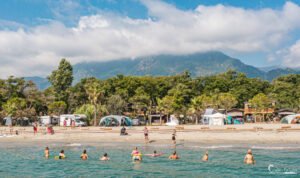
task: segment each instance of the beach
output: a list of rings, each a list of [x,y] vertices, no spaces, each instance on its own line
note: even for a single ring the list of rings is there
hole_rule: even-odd
[[[175,127],[161,126],[147,126],[149,130],[149,137],[150,143],[170,143],[172,134],[175,128],[176,130],[176,141],[182,143],[219,144],[225,143],[240,144],[300,144],[300,139],[299,135],[300,131],[300,125],[268,124],[246,124],[242,125],[213,126],[197,125],[183,125]],[[11,136],[8,127],[0,127],[0,143],[11,142],[72,142],[105,142],[144,143],[143,126],[137,127],[127,127],[128,136],[120,136],[120,127],[78,127],[74,128],[66,127],[54,127],[55,133],[53,136],[46,133],[46,130],[43,126],[38,128],[38,133],[34,136],[32,127],[13,127],[13,133]],[[18,130],[19,135],[15,135],[15,130]]]

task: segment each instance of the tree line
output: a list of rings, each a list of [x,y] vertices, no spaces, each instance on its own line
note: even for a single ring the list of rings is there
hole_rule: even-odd
[[[248,78],[245,74],[230,70],[224,73],[215,75],[192,78],[187,71],[177,75],[171,76],[131,76],[117,75],[114,77],[102,80],[91,77],[82,79],[79,83],[72,85],[73,79],[73,71],[72,66],[66,59],[62,59],[57,69],[52,72],[48,77],[51,86],[43,91],[38,90],[35,84],[31,81],[26,81],[22,78],[11,77],[0,80],[0,119],[8,115],[17,118],[21,118],[26,117],[35,119],[39,116],[44,115],[59,115],[65,113],[74,113],[87,114],[90,124],[96,124],[96,119],[107,114],[118,114],[127,113],[133,115],[154,113],[190,115],[200,115],[208,107],[219,109],[243,108],[245,101],[249,103],[251,107],[261,109],[273,107],[277,108],[288,108],[298,111],[300,106],[300,75],[294,74],[279,77],[271,82],[256,78]]]

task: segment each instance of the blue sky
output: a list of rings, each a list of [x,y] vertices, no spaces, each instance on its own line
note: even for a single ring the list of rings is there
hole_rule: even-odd
[[[184,54],[214,50],[218,50],[237,58],[248,64],[256,66],[263,66],[280,65],[290,67],[300,67],[300,0],[289,1],[281,0],[253,0],[249,1],[231,0],[166,0],[162,1],[156,0],[9,0],[0,2],[0,53],[2,65],[0,76],[15,75],[47,75],[57,64],[60,58],[66,57],[73,63],[96,60],[101,61],[122,58],[162,54]]]

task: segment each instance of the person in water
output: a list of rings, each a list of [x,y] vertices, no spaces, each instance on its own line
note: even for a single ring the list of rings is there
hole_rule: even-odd
[[[109,158],[107,153],[103,153],[105,154],[102,156],[103,157],[99,159],[102,161],[107,161],[111,159]]]
[[[80,157],[82,160],[87,160],[88,159],[88,155],[86,150],[83,150],[83,152]]]
[[[202,160],[202,161],[206,161],[204,162],[208,161],[209,157],[208,155],[208,151],[205,151],[207,152],[203,155]]]
[[[59,153],[59,159],[65,159],[66,157],[64,153],[64,150],[60,150],[62,151]]]
[[[50,157],[49,148],[47,146],[44,151],[45,158],[48,159]]]
[[[179,157],[176,152],[175,150],[172,155],[169,156],[170,161],[171,160],[175,160],[179,159]]]
[[[254,155],[253,157],[252,151],[250,148],[247,152],[247,153],[244,159],[244,163],[247,164],[255,164]]]
[[[142,160],[141,153],[139,152],[137,147],[135,147],[135,148],[132,152],[131,154],[133,162],[134,161],[141,161]]]
[[[156,152],[158,151],[154,150],[153,154],[144,154],[147,156],[155,157],[159,157],[160,156],[164,154],[162,153],[158,153]]]

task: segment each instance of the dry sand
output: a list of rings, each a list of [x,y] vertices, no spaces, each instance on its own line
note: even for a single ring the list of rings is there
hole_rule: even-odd
[[[171,143],[171,137],[174,129],[176,129],[176,138],[177,142],[215,144],[227,143],[228,144],[300,144],[300,125],[268,124],[245,124],[243,125],[211,126],[199,125],[184,125],[176,127],[160,126],[148,126],[149,132],[149,138],[151,142],[160,143]],[[32,127],[14,127],[13,134],[17,129],[20,135],[9,135],[10,129],[7,127],[0,127],[0,144],[13,143],[50,142],[48,143],[63,142],[74,143],[95,142],[99,143],[104,142],[113,142],[136,143],[144,143],[143,127],[131,127],[127,128],[129,135],[127,136],[120,136],[120,127],[109,128],[99,127],[67,128],[59,127],[54,127],[55,133],[54,135],[46,134],[45,128],[39,126],[39,131],[37,135],[34,135]]]

